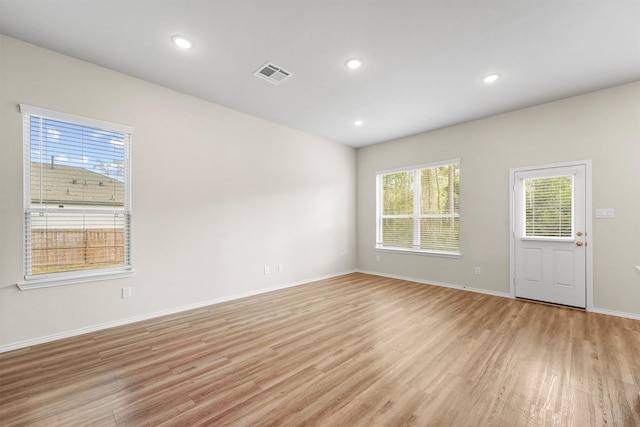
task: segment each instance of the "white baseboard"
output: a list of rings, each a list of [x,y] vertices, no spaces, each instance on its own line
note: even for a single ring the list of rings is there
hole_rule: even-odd
[[[607,309],[603,309],[594,307],[592,309],[587,311],[589,311],[595,313],[613,316],[627,318],[635,320],[640,320],[640,315],[638,314],[629,313],[616,311]]]
[[[450,284],[433,281],[418,279],[410,277],[388,274],[372,271],[358,270],[358,272],[385,277],[431,285],[439,286],[456,289],[464,290],[502,297],[513,298],[510,293],[506,293],[459,285]],[[626,318],[636,320],[640,320],[640,314],[629,313],[612,310],[593,307],[593,308],[585,310],[594,313]]]
[[[106,323],[54,334],[0,346],[0,353],[29,347],[49,342],[93,332],[134,323],[159,317],[186,311],[252,296],[283,289],[302,285],[318,281],[329,279],[356,272],[358,270],[351,270],[287,284],[245,292],[238,294],[217,298],[183,306],[176,307]]]
[[[378,276],[384,277],[415,282],[423,284],[431,285],[455,289],[463,290],[495,296],[509,298],[513,297],[507,292],[502,292],[489,290],[462,285],[452,284],[428,280],[419,279],[411,277],[389,274],[371,271],[359,270],[359,272]]]
[[[252,296],[333,278],[356,272],[378,276],[462,290],[508,298],[513,298],[509,293],[476,288],[467,286],[420,279],[410,277],[363,270],[351,270],[286,284],[213,299],[184,306],[177,307],[106,323],[45,336],[0,346],[0,353],[21,349],[49,342],[93,332],[134,323],[159,317],[195,309]],[[632,319],[640,321],[640,315],[593,307],[589,312]]]

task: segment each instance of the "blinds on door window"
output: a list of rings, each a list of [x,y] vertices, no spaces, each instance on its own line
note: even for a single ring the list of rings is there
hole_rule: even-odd
[[[525,237],[547,237],[570,238],[573,234],[573,220],[572,216],[573,208],[573,174],[564,176],[537,178],[528,178],[524,180],[525,198]]]

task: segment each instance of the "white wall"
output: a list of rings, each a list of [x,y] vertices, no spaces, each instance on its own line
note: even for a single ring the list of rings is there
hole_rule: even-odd
[[[640,275],[634,267],[640,264],[640,82],[621,86],[430,132],[358,150],[357,196],[358,266],[362,270],[474,288],[501,293],[509,293],[509,168],[591,159],[593,167],[593,208],[615,208],[615,219],[593,219],[593,295],[595,308],[640,316]],[[461,258],[457,259],[379,252],[375,250],[375,172],[461,157]],[[481,276],[474,275],[474,266],[481,266]]]
[[[0,35],[0,348],[78,330],[239,294],[290,284],[355,269],[355,150],[102,68]],[[132,278],[19,292],[16,286],[22,275],[22,124],[18,106],[23,103],[73,114],[133,126],[133,260],[137,275]],[[121,299],[121,287],[132,286],[133,298]],[[271,266],[271,275],[263,275],[264,265]],[[277,264],[284,264],[284,272],[277,273]]]

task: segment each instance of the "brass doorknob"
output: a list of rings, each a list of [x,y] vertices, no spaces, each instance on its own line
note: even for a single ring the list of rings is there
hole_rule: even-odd
[[[583,242],[582,241],[578,241],[577,240],[576,245],[580,247],[583,246]]]
[[[583,234],[583,232],[580,232],[580,231],[575,234],[578,236],[582,236]]]

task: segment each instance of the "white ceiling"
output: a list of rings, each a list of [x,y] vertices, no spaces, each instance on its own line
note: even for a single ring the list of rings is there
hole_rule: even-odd
[[[0,0],[0,33],[44,47],[294,128],[354,147],[359,147],[640,79],[640,0],[200,0]],[[268,60],[294,74],[277,87],[252,74]],[[190,37],[196,45],[186,52],[175,47],[169,39],[176,33]],[[364,66],[355,72],[343,65],[352,56],[364,59]],[[483,84],[482,77],[495,71],[503,77],[493,85]],[[359,128],[352,124],[357,118],[365,121]]]

